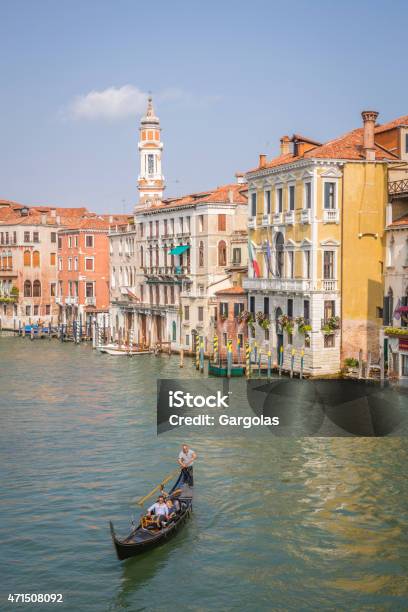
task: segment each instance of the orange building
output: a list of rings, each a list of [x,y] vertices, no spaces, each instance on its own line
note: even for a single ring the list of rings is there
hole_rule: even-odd
[[[248,339],[248,327],[246,319],[247,307],[247,291],[240,286],[233,286],[229,288],[220,290],[216,292],[217,317],[216,327],[218,339],[218,350],[219,356],[223,361],[227,356],[227,346],[228,340],[232,342],[233,361],[236,363],[245,361],[245,344]]]
[[[89,323],[94,317],[105,318],[106,326],[108,322],[109,302],[109,243],[108,236],[110,224],[119,220],[120,215],[114,217],[102,216],[88,216],[61,230],[58,236],[58,280],[56,301],[59,305],[59,323],[70,324],[75,320],[85,324]]]
[[[86,208],[56,208],[44,206],[28,206],[0,199],[0,320],[2,328],[15,329],[29,323],[57,324],[58,308],[56,304],[57,269],[57,238],[59,230],[66,224],[71,224],[88,212]]]

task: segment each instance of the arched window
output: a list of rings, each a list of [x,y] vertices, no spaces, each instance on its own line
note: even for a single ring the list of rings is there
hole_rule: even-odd
[[[276,240],[275,246],[276,250],[276,277],[283,277],[284,267],[284,256],[283,258],[284,239],[283,235],[280,231],[277,235]]]
[[[0,263],[1,267],[3,270],[7,268],[7,258],[6,253],[4,250],[1,255]]]
[[[220,241],[218,244],[218,265],[221,266],[226,266],[227,262],[226,249],[226,245],[225,241]]]
[[[159,248],[160,247],[156,246],[155,253],[155,265],[158,266],[159,266]]]
[[[203,241],[200,241],[199,246],[199,267],[204,267],[204,245]]]
[[[27,279],[24,283],[24,297],[32,297],[32,286],[30,281],[28,280]]]
[[[143,267],[144,267],[144,255],[143,246],[141,246],[140,249],[140,266]]]
[[[33,297],[41,297],[41,284],[39,280],[35,280],[33,283]]]
[[[39,251],[33,251],[32,263],[33,267],[39,267],[40,265],[40,255]]]
[[[31,265],[31,253],[29,250],[25,250],[27,251],[24,251],[24,266],[30,267]]]
[[[12,270],[12,253],[10,250],[7,254],[6,263],[6,267],[8,270]]]
[[[176,342],[177,336],[177,328],[176,323],[174,320],[172,323],[172,341],[175,342]]]

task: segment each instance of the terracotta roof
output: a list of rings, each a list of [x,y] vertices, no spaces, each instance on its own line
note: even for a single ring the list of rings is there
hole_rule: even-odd
[[[219,295],[243,295],[247,294],[247,291],[240,286],[229,287],[231,288],[222,289],[214,293],[218,296]]]
[[[247,204],[247,193],[248,189],[246,184],[241,184],[235,183],[218,187],[215,189],[197,193],[190,194],[176,198],[170,198],[164,199],[162,203],[151,207],[151,209],[162,209],[176,206],[193,205],[203,203],[215,203],[222,202],[236,204]],[[230,200],[230,195],[232,198],[232,203]]]
[[[248,171],[248,173],[254,172],[295,162],[304,159],[333,159],[356,160],[356,161],[365,159],[363,147],[363,128],[357,128],[341,136],[309,150],[300,157],[291,153],[280,155],[262,165]],[[387,160],[395,160],[399,157],[383,147],[375,144],[376,156],[376,160],[380,161]],[[408,124],[408,115],[376,128],[376,133],[401,125]],[[298,140],[304,138],[299,135],[295,135]],[[309,139],[304,140],[308,142],[313,142]]]
[[[112,217],[113,221],[120,222],[129,217],[129,215],[103,215],[99,216],[91,212],[85,207],[72,208],[41,206],[27,206],[6,200],[0,200],[0,224],[7,225],[42,225],[44,220],[44,214],[46,217],[46,225],[61,229],[67,228],[86,229],[109,229],[110,224],[108,219]],[[25,207],[28,211],[28,215],[21,215],[21,211]],[[59,217],[59,223],[57,223],[57,217]]]
[[[401,126],[408,126],[408,115],[405,115],[393,120],[390,122],[377,126],[375,130],[375,133],[379,133]]]
[[[398,219],[394,220],[391,224],[386,227],[390,228],[395,228],[403,226],[408,226],[408,214],[406,214]]]
[[[110,224],[108,220],[98,216],[92,217],[85,217],[74,221],[73,223],[69,224],[63,229],[68,230],[84,229],[95,230],[109,230]]]

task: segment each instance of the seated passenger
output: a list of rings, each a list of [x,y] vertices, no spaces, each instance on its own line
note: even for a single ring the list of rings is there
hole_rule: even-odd
[[[166,521],[168,513],[168,507],[166,503],[163,495],[159,495],[157,502],[148,508],[147,515],[148,518],[156,517],[156,522],[159,527]]]
[[[177,515],[177,511],[175,503],[173,503],[173,501],[170,497],[166,499],[167,511],[167,518],[169,521],[175,519]]]

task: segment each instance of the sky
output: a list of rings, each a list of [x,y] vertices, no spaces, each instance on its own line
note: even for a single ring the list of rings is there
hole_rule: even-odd
[[[277,155],[281,135],[299,133],[323,142],[361,125],[361,109],[378,110],[380,123],[408,113],[407,28],[408,3],[404,1],[326,0],[282,2],[254,0],[183,1],[93,0],[0,0],[0,79],[0,198],[24,203],[57,206],[85,206],[96,212],[130,213],[137,202],[137,181],[139,166],[137,143],[140,117],[145,107],[147,92],[151,91],[162,129],[165,196],[174,196],[204,190],[235,181],[234,173],[256,167],[259,154]]]

